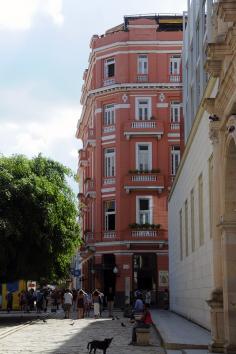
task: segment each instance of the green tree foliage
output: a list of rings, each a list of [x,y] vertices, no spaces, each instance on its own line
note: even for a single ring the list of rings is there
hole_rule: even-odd
[[[42,277],[52,281],[65,277],[68,271],[71,258],[80,242],[80,236],[77,218],[78,214],[75,197],[67,183],[67,178],[72,176],[71,171],[58,162],[39,156],[30,160],[20,154],[10,157],[0,156],[0,281],[6,281],[20,279],[31,279],[38,280]]]

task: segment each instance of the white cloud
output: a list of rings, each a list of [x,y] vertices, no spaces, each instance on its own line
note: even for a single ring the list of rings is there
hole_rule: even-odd
[[[56,25],[61,25],[64,19],[62,12],[62,0],[0,0],[0,28],[2,27],[6,29],[15,30],[26,30],[30,28],[33,22],[34,17],[40,14],[44,16],[49,16]]]

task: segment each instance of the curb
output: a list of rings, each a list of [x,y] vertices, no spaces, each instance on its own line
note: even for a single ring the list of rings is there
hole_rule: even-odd
[[[158,336],[160,340],[161,344],[165,351],[168,350],[173,350],[190,349],[208,349],[208,345],[200,344],[195,344],[177,343],[173,343],[165,342],[165,339],[164,341],[163,337],[157,327],[156,324],[153,324],[154,329],[155,329]]]

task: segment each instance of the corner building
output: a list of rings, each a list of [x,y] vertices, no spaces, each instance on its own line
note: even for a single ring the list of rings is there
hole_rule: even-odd
[[[79,162],[78,171],[80,188],[79,199],[83,229],[84,244],[81,249],[82,263],[82,284],[87,291],[96,287],[107,293],[109,286],[115,290],[117,305],[128,303],[135,289],[152,290],[152,303],[161,305],[162,293],[168,286],[168,241],[167,218],[167,197],[179,163],[182,146],[182,83],[181,62],[182,40],[182,16],[130,16],[124,18],[124,23],[107,31],[103,36],[93,35],[90,46],[89,68],[85,70],[81,101],[83,108],[76,135],[83,143],[83,148],[79,152]]]

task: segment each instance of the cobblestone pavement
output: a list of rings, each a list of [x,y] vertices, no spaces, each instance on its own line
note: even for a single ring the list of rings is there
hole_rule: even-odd
[[[26,354],[39,353],[70,354],[88,354],[87,343],[94,339],[102,340],[105,338],[113,337],[113,341],[107,351],[107,354],[132,354],[130,353],[140,354],[144,353],[151,354],[164,354],[164,350],[160,346],[159,340],[154,329],[151,330],[151,346],[136,346],[128,345],[131,339],[132,327],[127,318],[124,318],[120,312],[115,313],[116,317],[120,317],[114,320],[106,318],[104,312],[104,317],[100,319],[87,318],[79,320],[75,319],[76,313],[72,314],[74,319],[63,319],[64,314],[61,312],[53,316],[53,318],[47,318],[45,323],[42,319],[32,321],[30,325],[21,326],[20,330],[11,333],[4,337],[0,337],[0,354],[9,354],[22,353]],[[102,351],[97,350],[96,354],[102,353]],[[125,323],[125,327],[121,326],[121,322]]]

